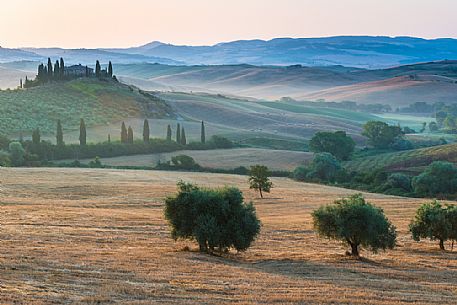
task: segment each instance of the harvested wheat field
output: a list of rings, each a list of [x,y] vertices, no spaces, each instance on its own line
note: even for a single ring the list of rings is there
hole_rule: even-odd
[[[399,230],[398,249],[377,255],[362,251],[363,261],[344,256],[345,248],[341,243],[320,239],[313,233],[310,212],[317,207],[354,191],[294,182],[287,179],[273,179],[275,187],[266,199],[260,200],[255,192],[247,190],[246,177],[241,176],[199,173],[71,169],[1,169],[0,214],[0,304],[253,304],[310,304],[331,303],[354,304],[457,304],[457,252],[440,252],[435,242],[412,242],[406,227],[422,199],[410,199],[368,194],[369,200],[384,208],[387,215]],[[242,188],[247,199],[254,201],[263,226],[260,237],[247,252],[219,257],[196,253],[197,246],[191,242],[175,242],[169,238],[169,231],[162,212],[164,198],[174,193],[179,178],[206,186],[236,185]]]

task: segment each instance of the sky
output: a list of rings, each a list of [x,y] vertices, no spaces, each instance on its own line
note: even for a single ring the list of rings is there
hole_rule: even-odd
[[[2,0],[0,12],[0,46],[12,48],[19,47],[55,47],[78,48],[115,47],[138,46],[153,41],[159,41],[181,45],[211,45],[216,43],[244,39],[269,39],[277,37],[318,37],[344,35],[409,36],[428,38],[448,37],[457,38],[457,0],[451,0],[127,0]]]

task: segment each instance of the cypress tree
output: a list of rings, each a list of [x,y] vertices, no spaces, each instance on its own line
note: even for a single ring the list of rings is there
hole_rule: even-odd
[[[20,82],[19,88],[22,89],[23,87],[23,82],[21,77]]]
[[[83,119],[81,119],[80,122],[80,137],[79,135],[80,145],[82,146],[86,145],[86,139],[87,141],[86,134],[86,128],[85,123]]]
[[[129,144],[133,144],[134,141],[133,136],[133,130],[130,125],[128,128],[128,142]]]
[[[53,77],[53,66],[50,58],[48,58],[47,70],[48,74],[48,80],[51,80]]]
[[[150,133],[150,129],[149,124],[147,119],[144,120],[143,133],[143,139],[144,143],[149,143]]]
[[[32,143],[35,145],[39,145],[41,141],[41,137],[39,128],[37,128],[33,131],[32,136]]]
[[[167,130],[167,134],[166,139],[167,141],[171,141],[172,135],[172,130],[170,125],[168,125]]]
[[[37,79],[40,81],[42,81],[44,77],[43,78],[44,74],[43,76],[44,72],[44,66],[45,65],[41,64],[38,66],[38,70]]]
[[[43,71],[43,79],[44,81],[48,81],[49,77],[48,79],[48,71],[47,66],[44,66]]]
[[[59,61],[57,60],[54,66],[54,79],[60,79],[60,74],[61,76]]]
[[[111,143],[111,138],[109,133],[108,136],[108,143]]]
[[[122,122],[121,129],[121,143],[126,144],[128,140],[128,136],[126,126],[124,122]]]
[[[96,63],[95,72],[97,78],[98,76],[98,79],[101,75],[101,68],[99,60],[97,60]]]
[[[181,143],[181,128],[179,122],[177,125],[176,139],[176,143],[179,143],[177,144]]]
[[[85,76],[87,77],[91,76],[89,74],[89,69],[87,65],[85,67]]]
[[[185,132],[184,127],[182,127],[181,136],[181,143],[182,145],[186,145],[187,143]]]
[[[109,77],[112,77],[113,75],[113,69],[111,61],[109,61],[108,69],[108,73]]]
[[[63,58],[61,56],[60,61],[60,78],[63,79],[65,75],[65,66]]]
[[[63,136],[63,132],[61,123],[60,118],[57,122],[56,140],[56,144],[59,146],[63,146],[64,145]]]
[[[205,126],[203,120],[201,123],[201,143],[203,143],[203,145],[206,141]]]

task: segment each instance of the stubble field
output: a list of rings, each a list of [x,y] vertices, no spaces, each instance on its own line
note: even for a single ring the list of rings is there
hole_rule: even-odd
[[[413,242],[407,231],[408,222],[423,199],[407,199],[380,195],[366,194],[370,201],[384,208],[387,215],[399,229],[398,248],[385,253],[373,254],[362,252],[364,259],[356,260],[344,255],[345,247],[336,242],[320,239],[313,233],[310,213],[317,207],[354,192],[349,190],[294,182],[284,178],[274,178],[275,189],[261,201],[254,192],[247,189],[246,177],[242,176],[199,173],[73,169],[2,169],[0,191],[0,304],[7,304],[271,304],[400,304],[404,303],[427,304],[455,304],[457,300],[457,252],[440,252],[435,242]],[[175,242],[169,238],[169,230],[163,216],[163,199],[176,191],[176,182],[180,179],[208,186],[237,185],[244,191],[247,200],[253,200],[263,225],[260,237],[247,252],[218,257],[198,253],[193,242]]]

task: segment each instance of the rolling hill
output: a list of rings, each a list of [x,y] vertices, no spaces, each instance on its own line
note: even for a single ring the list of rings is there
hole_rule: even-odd
[[[23,90],[0,91],[0,128],[2,132],[12,136],[17,136],[21,133],[28,134],[37,127],[45,134],[54,133],[57,119],[61,119],[64,129],[73,130],[78,129],[80,117],[85,119],[87,126],[104,125],[132,117],[171,118],[175,117],[171,108],[162,100],[147,94],[142,94],[138,90],[123,84],[112,81],[101,81],[94,79],[79,79],[67,82],[58,82]]]
[[[234,94],[240,96],[273,100],[283,97],[290,97],[300,100],[311,100],[324,99],[330,101],[344,101],[349,100],[367,104],[382,103],[394,106],[410,104],[419,101],[433,103],[439,101],[452,103],[457,101],[457,61],[442,61],[402,66],[386,69],[371,70],[350,68],[340,66],[318,67],[290,66],[286,67],[270,66],[237,65],[211,66],[172,66],[153,64],[141,64],[115,65],[116,72],[124,82],[133,84],[146,90],[175,91],[201,91],[213,93]]]

